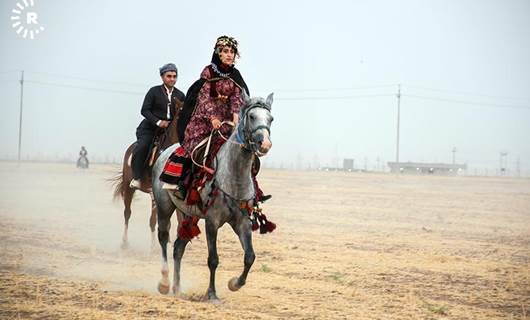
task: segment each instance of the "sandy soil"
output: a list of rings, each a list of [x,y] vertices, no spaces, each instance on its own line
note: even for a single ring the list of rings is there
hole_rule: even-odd
[[[0,162],[0,319],[277,319],[530,319],[530,179],[458,177],[420,177],[354,173],[263,171],[260,178],[263,188],[275,196],[265,207],[265,212],[279,227],[272,235],[253,234],[257,258],[245,287],[234,293],[228,290],[226,282],[242,270],[243,257],[239,242],[228,225],[221,229],[219,243],[220,265],[218,269],[217,290],[223,304],[215,305],[202,301],[208,282],[207,254],[204,235],[192,242],[184,255],[182,275],[185,299],[159,295],[155,289],[160,276],[160,252],[151,250],[151,236],[148,225],[150,202],[148,195],[136,195],[129,232],[130,250],[120,250],[123,226],[122,203],[112,201],[110,184],[106,180],[118,170],[117,166],[95,166],[87,171],[78,171],[72,164],[17,164]]]

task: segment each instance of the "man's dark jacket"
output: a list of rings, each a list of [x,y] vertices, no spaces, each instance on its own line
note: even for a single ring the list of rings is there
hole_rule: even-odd
[[[175,104],[177,100],[184,101],[185,97],[183,92],[174,87],[172,91],[170,113],[170,118],[167,117],[167,105],[169,101],[164,85],[159,85],[151,88],[146,95],[141,109],[141,113],[145,118],[140,124],[138,129],[156,130],[157,126],[157,121],[162,120],[170,121],[176,116]]]

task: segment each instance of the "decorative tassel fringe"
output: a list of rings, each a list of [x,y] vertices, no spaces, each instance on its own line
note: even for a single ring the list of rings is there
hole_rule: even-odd
[[[252,214],[253,214],[252,225],[252,230],[254,231],[258,229],[260,230],[260,234],[270,233],[276,229],[276,224],[268,220],[265,214],[262,213],[261,208],[257,207],[258,208],[255,208]]]
[[[194,238],[200,234],[201,232],[197,224],[198,224],[199,218],[195,217],[185,217],[183,221],[180,223],[177,234],[179,238],[187,240],[190,240]]]
[[[192,187],[188,192],[188,195],[186,199],[186,204],[189,205],[194,205],[198,203],[200,199],[200,194],[197,189]]]
[[[258,221],[257,215],[254,211],[254,219],[251,219],[252,225],[252,231],[256,231],[260,227]]]

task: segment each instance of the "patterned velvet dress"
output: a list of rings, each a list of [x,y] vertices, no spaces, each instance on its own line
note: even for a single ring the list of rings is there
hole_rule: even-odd
[[[241,90],[237,84],[229,78],[220,78],[213,70],[211,66],[206,66],[201,74],[201,78],[207,80],[199,91],[196,108],[188,125],[185,132],[185,138],[182,144],[186,152],[185,155],[189,157],[194,148],[205,138],[209,135],[213,128],[211,122],[214,117],[222,121],[233,121],[233,114],[238,114],[243,103],[241,94]],[[220,130],[226,137],[233,128],[227,125],[223,125]],[[219,96],[227,96],[228,100],[219,99]]]

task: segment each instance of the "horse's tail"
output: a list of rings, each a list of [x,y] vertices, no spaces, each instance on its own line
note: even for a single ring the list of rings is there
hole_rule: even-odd
[[[122,168],[115,176],[106,180],[111,183],[114,188],[113,199],[116,200],[120,197],[125,198],[125,197],[129,198],[129,191],[131,199],[135,191],[129,188],[129,182],[132,177],[132,173],[130,165],[130,159],[131,155],[136,143],[132,143],[127,149],[124,155],[123,163]]]
[[[119,172],[113,177],[107,180],[111,182],[111,183],[114,188],[113,197],[114,200],[116,200],[120,197],[123,197],[125,191],[124,189],[125,185],[124,187],[123,171]]]

